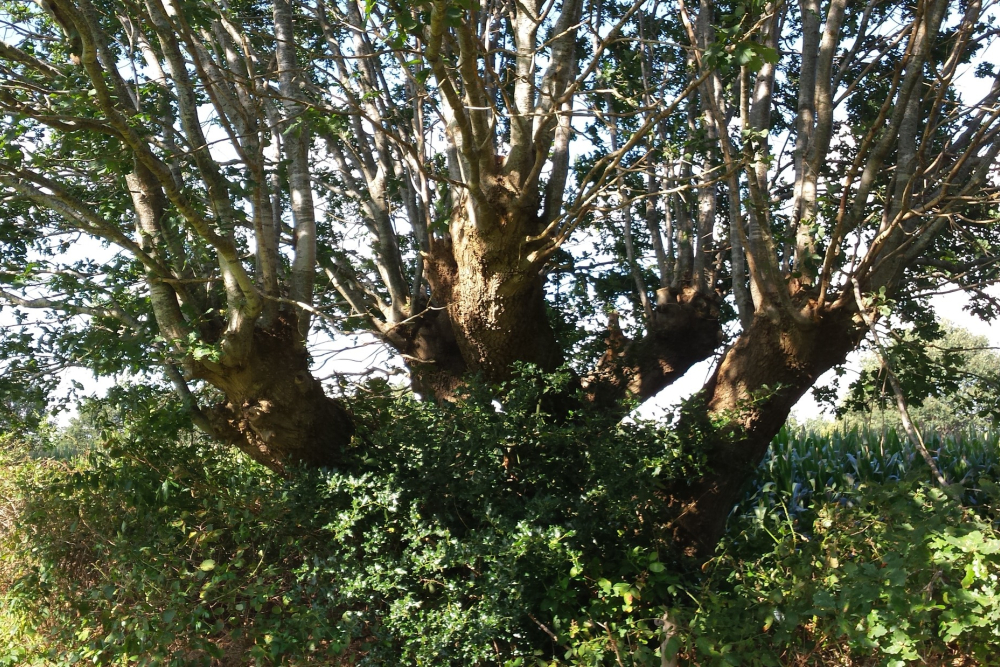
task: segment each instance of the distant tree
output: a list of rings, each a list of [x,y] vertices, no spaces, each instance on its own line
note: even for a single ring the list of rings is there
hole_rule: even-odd
[[[202,429],[279,471],[291,463],[336,466],[353,430],[352,417],[310,370],[309,334],[370,332],[408,368],[413,388],[429,399],[447,399],[472,373],[500,383],[526,362],[550,371],[567,363],[576,374],[575,398],[623,414],[622,399],[647,400],[696,363],[717,354],[716,369],[685,419],[729,425],[703,443],[712,472],[669,489],[662,501],[679,545],[694,553],[711,551],[741,490],[792,406],[823,372],[842,362],[864,336],[852,287],[896,299],[903,317],[921,312],[926,294],[947,281],[973,291],[996,276],[1000,74],[976,58],[996,35],[980,0],[738,2],[631,0],[470,0],[265,2],[73,0],[6,0],[0,59],[0,299],[20,309],[49,313],[39,343],[104,373],[161,367]],[[106,244],[107,260],[78,254],[84,236]],[[973,66],[984,84],[979,94],[957,85]],[[222,397],[214,406],[198,398],[206,386]]]
[[[961,327],[946,326],[922,337],[911,333],[897,334],[889,351],[891,363],[900,380],[913,420],[919,428],[945,435],[950,435],[970,430],[995,430],[1000,422],[1000,351],[991,346],[987,338],[974,335]],[[848,393],[838,410],[837,424],[848,427],[859,425],[879,428],[890,427],[899,431],[900,419],[887,383],[885,370],[873,356],[864,360],[860,376],[852,382]]]

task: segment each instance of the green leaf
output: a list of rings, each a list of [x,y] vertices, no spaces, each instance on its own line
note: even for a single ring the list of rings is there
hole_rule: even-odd
[[[976,580],[975,568],[974,564],[970,563],[971,564],[966,565],[966,573],[960,583],[963,588],[967,588]]]

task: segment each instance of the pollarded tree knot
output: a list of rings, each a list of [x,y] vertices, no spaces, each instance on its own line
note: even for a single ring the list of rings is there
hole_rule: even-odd
[[[245,402],[243,406],[244,412],[251,421],[258,419],[263,415],[271,411],[272,403],[266,399],[260,399],[254,402]]]
[[[620,314],[616,311],[611,311],[608,316],[608,330],[606,340],[607,350],[605,357],[609,355],[619,355],[630,341],[623,333],[620,327]]]
[[[586,393],[597,403],[613,403],[631,395],[643,399],[649,398],[684,374],[692,365],[711,356],[723,341],[717,295],[685,290],[678,299],[659,305],[655,311],[644,336],[633,340],[625,336],[619,326],[617,313],[609,314],[607,349],[592,373],[582,381]]]
[[[684,329],[697,323],[717,328],[718,334],[717,345],[722,343],[722,329],[718,324],[721,300],[716,293],[697,290],[692,287],[685,287],[678,295],[670,294],[671,298],[660,299],[660,292],[669,291],[668,287],[658,291],[657,307],[653,312],[653,320],[649,325],[650,329],[675,330]]]

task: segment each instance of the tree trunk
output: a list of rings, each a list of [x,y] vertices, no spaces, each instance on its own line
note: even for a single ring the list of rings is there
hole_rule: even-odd
[[[723,333],[720,322],[718,298],[713,294],[706,294],[688,286],[674,299],[669,293],[669,288],[658,289],[658,303],[647,326],[647,334],[638,340],[630,340],[624,337],[613,318],[607,342],[608,348],[592,374],[583,379],[583,387],[589,399],[597,405],[610,407],[630,395],[643,400],[650,398],[682,376],[693,365],[711,356],[723,341]]]
[[[308,353],[302,343],[292,316],[286,313],[270,328],[255,330],[249,354],[238,366],[199,363],[195,374],[224,392],[227,401],[218,404],[209,411],[208,417],[218,436],[275,471],[284,472],[287,465],[302,464],[318,467],[328,467],[338,464],[343,448],[349,444],[354,431],[351,416],[339,401],[326,396],[322,384],[310,374]]]
[[[680,482],[669,493],[671,528],[676,547],[686,555],[705,557],[710,556],[724,532],[727,519],[766,452],[771,441],[785,422],[792,407],[823,373],[845,360],[847,355],[859,342],[864,330],[854,320],[856,309],[839,305],[811,315],[805,324],[759,310],[750,326],[727,351],[712,377],[695,400],[704,401],[704,410],[696,409],[681,420],[680,428],[702,439],[709,469],[704,476],[689,483]],[[710,422],[721,418],[726,422],[721,426],[712,426]]]
[[[413,390],[425,397],[448,401],[462,385],[469,368],[458,346],[451,320],[446,308],[442,306],[433,306],[411,321],[388,330],[384,335],[385,339],[402,354],[408,368]]]
[[[426,270],[434,302],[445,306],[457,347],[468,371],[481,373],[487,381],[498,382],[508,378],[516,362],[533,363],[546,370],[553,370],[563,362],[562,352],[547,318],[542,274],[537,261],[530,261],[526,238],[538,233],[540,224],[535,206],[521,204],[510,190],[498,184],[483,190],[489,194],[479,202],[464,194],[454,212],[448,238],[432,240],[430,258]]]
[[[423,314],[383,333],[384,338],[405,356],[414,389],[424,395],[448,401],[470,373],[480,373],[485,380],[496,383],[509,378],[516,363],[531,363],[549,372],[563,362],[562,352],[547,318],[543,276],[536,261],[530,261],[531,249],[525,239],[537,233],[540,223],[532,206],[518,206],[511,192],[496,186],[487,207],[465,197],[453,216],[448,236],[431,241],[425,269],[432,296],[432,305]],[[612,322],[607,351],[593,372],[579,380],[589,401],[610,408],[630,395],[645,401],[683,375],[692,365],[711,356],[722,341],[718,297],[686,286],[679,295],[663,287],[645,337],[628,340]]]

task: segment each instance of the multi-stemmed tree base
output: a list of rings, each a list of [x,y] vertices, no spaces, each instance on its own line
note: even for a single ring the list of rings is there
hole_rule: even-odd
[[[342,449],[349,444],[354,431],[352,417],[340,402],[326,395],[321,384],[310,372],[308,355],[295,327],[280,318],[271,329],[255,331],[249,355],[237,366],[221,366],[206,374],[206,379],[225,394],[226,399],[209,410],[209,420],[220,439],[235,446],[255,460],[279,472],[291,464],[325,467],[336,465],[341,459]]]
[[[862,329],[854,322],[855,312],[847,307],[835,307],[811,314],[802,321],[758,311],[749,327],[726,352],[709,381],[695,400],[699,402],[680,426],[687,432],[699,432],[709,470],[702,477],[678,483],[669,495],[669,518],[675,545],[689,555],[704,557],[711,554],[724,532],[727,518],[766,452],[771,441],[786,421],[793,406],[824,372],[843,362],[860,341]]]

